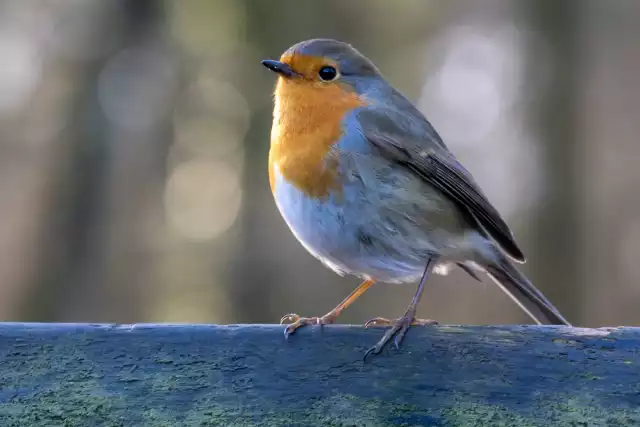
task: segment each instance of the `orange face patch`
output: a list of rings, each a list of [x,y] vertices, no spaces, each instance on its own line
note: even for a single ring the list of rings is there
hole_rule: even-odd
[[[280,61],[287,64],[295,71],[303,76],[306,80],[319,81],[318,73],[321,68],[325,66],[331,66],[337,69],[340,69],[335,61],[327,58],[296,54],[286,54],[281,56]]]
[[[336,65],[327,59],[298,55],[284,57],[280,60],[287,63],[297,72],[304,76],[300,78],[289,78],[279,77],[275,92],[275,101],[269,160],[269,170],[271,189],[275,192],[275,168],[277,167],[284,179],[309,196],[315,198],[327,197],[330,190],[340,190],[341,186],[336,180],[337,165],[338,160],[326,158],[331,148],[343,135],[342,120],[349,111],[367,104],[360,96],[338,80],[331,82],[321,82],[317,77],[317,71],[325,65]]]

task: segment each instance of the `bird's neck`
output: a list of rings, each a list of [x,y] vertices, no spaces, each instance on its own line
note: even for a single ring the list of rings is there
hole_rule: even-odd
[[[276,169],[284,179],[311,197],[318,198],[327,196],[330,190],[337,188],[336,177],[337,159],[330,156],[331,147],[340,139],[343,133],[343,119],[348,112],[367,103],[354,92],[349,91],[337,84],[314,84],[309,82],[290,80],[280,78],[276,88],[269,160],[269,168],[271,189],[275,191]]]

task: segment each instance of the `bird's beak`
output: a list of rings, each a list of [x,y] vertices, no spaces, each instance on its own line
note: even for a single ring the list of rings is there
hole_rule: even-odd
[[[285,77],[293,77],[300,75],[292,69],[288,64],[279,61],[271,60],[263,60],[262,63],[263,65],[272,71],[277,73]]]

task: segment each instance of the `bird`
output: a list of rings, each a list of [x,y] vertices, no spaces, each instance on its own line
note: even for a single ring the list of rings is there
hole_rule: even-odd
[[[417,283],[417,289],[403,316],[393,320],[380,317],[367,321],[364,326],[389,326],[384,336],[364,354],[379,354],[393,338],[397,349],[411,325],[435,325],[437,320],[416,318],[416,311],[429,277],[434,273],[445,274],[456,265],[476,280],[481,280],[479,273],[486,274],[538,324],[571,325],[560,312],[514,265],[526,262],[511,230],[470,173],[456,158],[427,118],[402,94],[390,84],[373,62],[348,43],[326,38],[318,38],[295,43],[276,59],[264,59],[261,64],[276,74],[268,165],[269,184],[278,210],[294,236],[308,252],[337,274],[356,276],[362,280],[361,284],[337,306],[323,316],[303,317],[293,313],[282,317],[281,324],[287,323],[284,333],[286,338],[305,325],[334,323],[340,314],[375,283],[404,284]]]

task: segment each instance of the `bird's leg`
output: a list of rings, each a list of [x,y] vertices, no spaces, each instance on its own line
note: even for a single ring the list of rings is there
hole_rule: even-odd
[[[433,324],[438,322],[428,319],[424,320],[415,318],[416,309],[423,293],[426,282],[430,272],[435,264],[435,257],[430,257],[427,262],[424,272],[417,290],[403,317],[393,321],[389,321],[383,318],[373,319],[367,323],[377,320],[387,321],[392,326],[378,342],[375,346],[369,349],[365,354],[364,359],[371,353],[378,354],[395,334],[394,344],[398,348],[407,331],[412,324]]]
[[[280,324],[292,322],[286,327],[284,334],[286,339],[300,327],[313,324],[330,324],[334,323],[343,310],[349,306],[369,288],[374,282],[374,280],[364,280],[356,289],[331,311],[321,317],[301,317],[296,314],[288,314],[282,317]]]

